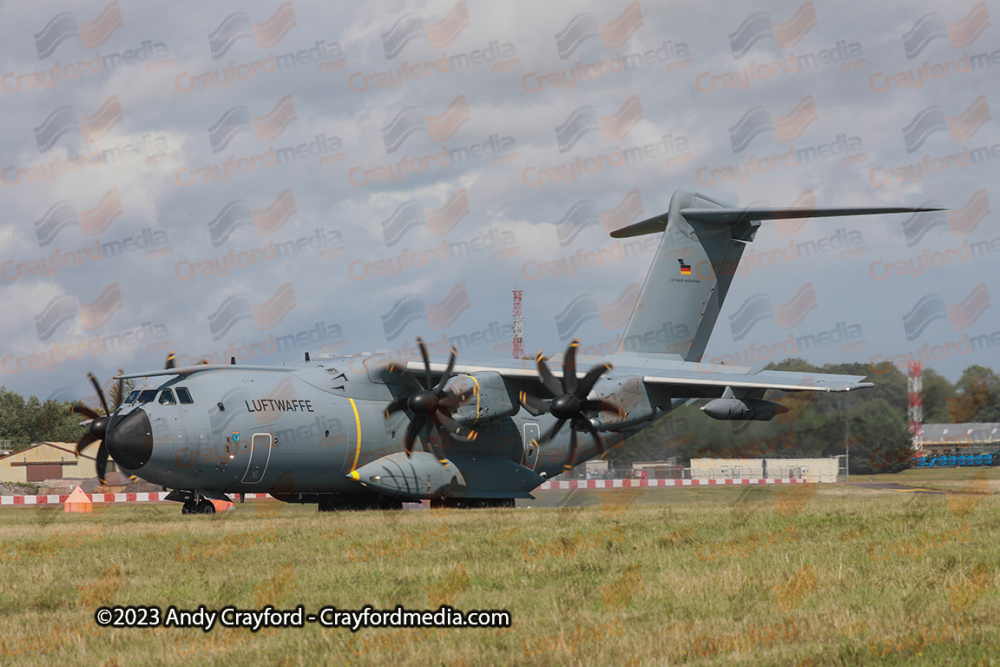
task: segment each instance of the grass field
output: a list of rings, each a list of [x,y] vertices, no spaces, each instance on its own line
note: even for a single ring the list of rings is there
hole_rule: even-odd
[[[0,665],[252,664],[257,665],[372,664],[464,665],[529,664],[553,665],[774,664],[819,665],[888,664],[1000,664],[1000,603],[996,591],[1000,529],[996,486],[1000,471],[946,470],[876,479],[965,491],[951,494],[878,491],[842,485],[540,493],[533,506],[510,510],[415,511],[319,514],[313,506],[299,507],[264,501],[215,516],[181,516],[177,505],[111,506],[90,515],[65,514],[60,507],[0,510]],[[366,628],[356,632],[310,624],[303,628],[239,629],[110,629],[95,624],[94,610],[103,604],[258,609],[270,604],[279,609],[376,608],[509,610],[512,628]]]

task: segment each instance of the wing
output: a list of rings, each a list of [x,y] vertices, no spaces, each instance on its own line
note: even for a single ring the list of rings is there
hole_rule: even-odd
[[[788,391],[843,392],[874,386],[862,376],[790,372],[770,370],[755,372],[749,367],[687,362],[667,358],[655,359],[650,355],[636,356],[625,354],[615,354],[590,362],[599,363],[605,360],[615,361],[614,369],[607,373],[607,379],[626,380],[639,377],[645,385],[657,388],[669,388],[676,398],[702,398],[721,397],[727,386],[738,392],[763,392],[769,389]],[[475,375],[495,372],[514,385],[529,383],[541,390],[543,380],[533,362],[526,361],[522,363],[512,362],[456,365],[453,370],[454,375]],[[549,359],[552,376],[562,378],[560,354]],[[446,363],[431,363],[431,372],[436,375],[446,370]],[[410,362],[414,369],[424,367]]]
[[[582,360],[584,364],[596,362],[603,367],[611,364],[601,364],[606,358],[616,361],[587,391],[587,397],[578,416],[598,424],[601,430],[623,430],[640,428],[654,418],[693,399],[714,399],[702,408],[707,415],[716,419],[747,420],[768,420],[786,411],[785,405],[762,399],[768,390],[788,392],[846,392],[874,386],[863,376],[791,372],[770,370],[755,372],[753,368],[688,362],[666,355],[642,355],[619,353],[600,359]],[[524,405],[542,404],[539,398],[549,395],[551,382],[561,383],[566,371],[559,354],[543,364],[514,360],[484,364],[466,364],[452,368],[454,374],[472,376],[481,386],[479,399],[466,410],[457,412],[456,419],[467,424],[479,423],[484,412],[496,418],[514,415]],[[446,364],[431,364],[432,375],[442,374],[447,368]],[[490,411],[480,411],[480,405],[491,405]]]

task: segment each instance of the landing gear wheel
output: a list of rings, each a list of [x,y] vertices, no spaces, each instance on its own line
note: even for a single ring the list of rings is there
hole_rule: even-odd
[[[196,513],[200,514],[209,515],[215,514],[216,511],[213,503],[206,499],[204,499],[198,503],[196,507]]]
[[[199,513],[197,509],[198,505],[194,500],[189,500],[183,503],[182,510],[182,514],[192,514]]]

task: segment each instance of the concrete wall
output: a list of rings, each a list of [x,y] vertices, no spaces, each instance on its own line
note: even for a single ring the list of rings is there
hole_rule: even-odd
[[[691,479],[758,479],[763,477],[762,459],[734,459],[700,458],[691,460]]]
[[[837,482],[838,465],[836,458],[786,459],[768,458],[766,478],[790,478],[803,479],[808,482]],[[740,479],[764,477],[764,459],[733,459],[702,458],[691,460],[691,479]]]

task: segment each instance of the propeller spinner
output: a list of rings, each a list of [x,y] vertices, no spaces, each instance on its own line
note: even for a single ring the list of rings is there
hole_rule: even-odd
[[[474,441],[478,435],[476,431],[462,426],[452,418],[453,410],[475,394],[474,388],[464,392],[446,392],[444,387],[452,376],[457,350],[453,345],[447,368],[436,385],[431,387],[432,378],[427,348],[419,336],[417,342],[423,359],[425,372],[423,385],[405,366],[390,364],[385,370],[399,376],[404,386],[404,391],[389,403],[385,411],[385,417],[405,409],[414,415],[406,431],[404,439],[404,451],[409,458],[415,440],[429,424],[437,429],[446,445],[450,435],[466,441]],[[441,463],[448,462],[427,436],[423,440]]]
[[[588,412],[603,410],[611,411],[621,414],[620,408],[606,399],[586,399],[602,374],[614,367],[610,364],[599,364],[589,369],[582,379],[577,379],[575,358],[579,340],[573,339],[565,352],[563,362],[563,374],[561,382],[550,371],[541,352],[536,356],[537,365],[543,387],[552,397],[549,401],[522,391],[519,396],[520,403],[530,414],[537,416],[548,413],[557,418],[556,424],[535,443],[540,446],[552,440],[565,423],[570,422],[570,458],[563,466],[567,471],[575,465],[577,454],[577,431],[587,431],[592,437],[600,452],[605,452],[604,444],[596,428],[586,416]]]

